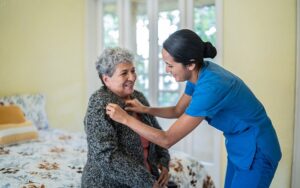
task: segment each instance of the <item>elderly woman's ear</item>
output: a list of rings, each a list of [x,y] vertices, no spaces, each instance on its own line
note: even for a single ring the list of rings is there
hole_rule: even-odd
[[[101,76],[102,78],[103,83],[107,86],[109,86],[109,76],[107,75],[103,75]]]

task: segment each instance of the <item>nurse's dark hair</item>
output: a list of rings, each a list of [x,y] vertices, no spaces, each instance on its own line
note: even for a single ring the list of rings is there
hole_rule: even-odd
[[[203,64],[204,58],[213,58],[217,55],[217,51],[215,47],[209,42],[204,42],[196,33],[191,30],[187,29],[182,29],[177,31],[172,34],[165,40],[163,44],[163,48],[173,57],[176,62],[181,63],[184,65],[188,65],[192,63],[196,63],[196,66],[200,68]]]

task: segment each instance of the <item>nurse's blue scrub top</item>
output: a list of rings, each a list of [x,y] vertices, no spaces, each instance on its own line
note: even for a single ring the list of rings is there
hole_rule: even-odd
[[[273,166],[277,166],[278,162],[281,158],[281,152],[276,133],[268,116],[263,106],[242,80],[233,74],[216,64],[208,61],[205,61],[199,75],[198,81],[194,84],[188,81],[185,90],[185,94],[191,96],[191,101],[185,112],[188,115],[195,117],[205,117],[209,124],[223,132],[225,138],[225,142],[229,160],[230,160],[237,166],[242,169],[249,169],[251,165],[257,148],[259,148],[271,163]]]

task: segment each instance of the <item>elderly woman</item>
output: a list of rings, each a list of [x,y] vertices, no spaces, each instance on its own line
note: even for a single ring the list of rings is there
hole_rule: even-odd
[[[106,114],[105,106],[109,103],[115,103],[124,108],[126,100],[136,98],[144,104],[148,106],[149,104],[143,94],[133,89],[136,79],[135,68],[133,64],[134,57],[130,52],[125,49],[120,48],[105,49],[96,63],[96,67],[103,86],[90,97],[89,103],[84,122],[85,130],[87,135],[88,149],[87,163],[84,168],[82,178],[82,187],[102,187],[106,188],[133,187],[139,188],[164,187],[167,183],[169,178],[168,169],[170,158],[168,151],[152,143],[135,133],[129,128],[125,126],[121,126],[116,122],[110,119]],[[153,116],[145,114],[132,114],[133,116],[151,126],[161,129],[157,121]]]

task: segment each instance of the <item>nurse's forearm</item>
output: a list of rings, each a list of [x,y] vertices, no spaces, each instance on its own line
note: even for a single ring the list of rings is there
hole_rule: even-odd
[[[156,144],[162,147],[167,149],[173,145],[172,141],[170,139],[167,132],[162,130],[151,127],[143,123],[135,118],[131,116],[127,117],[123,123],[123,124],[127,125],[130,128],[135,132],[141,136],[145,138],[151,142]]]
[[[178,118],[183,114],[190,102],[191,98],[191,97],[185,94],[183,94],[180,98],[176,105],[177,106],[165,107],[158,108],[152,107],[145,107],[146,109],[144,110],[145,112],[154,116],[165,118]]]
[[[160,107],[162,108],[154,107],[148,107],[145,109],[145,113],[147,113],[154,116],[164,118],[177,118],[181,116],[179,115],[183,114],[177,110],[175,106],[171,106],[173,107]]]
[[[181,117],[173,123],[167,131],[163,131],[159,129],[157,129],[147,125],[133,117],[129,115],[123,116],[122,120],[119,122],[127,126],[141,136],[145,138],[151,142],[156,144],[164,148],[169,148],[180,140],[188,134],[198,126],[204,118],[202,117],[194,117],[184,114]]]

